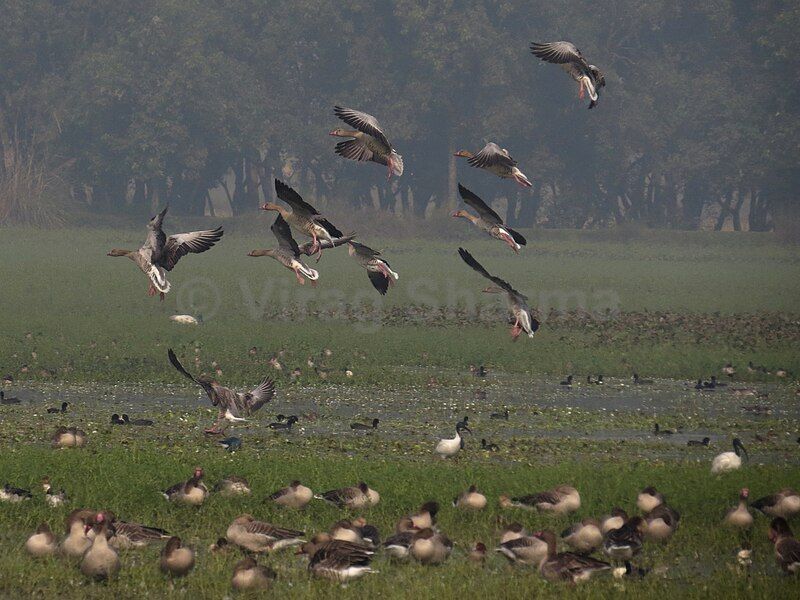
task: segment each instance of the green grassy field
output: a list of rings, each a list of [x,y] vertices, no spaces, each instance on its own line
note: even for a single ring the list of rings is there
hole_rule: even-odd
[[[215,360],[234,381],[257,377],[265,356],[285,349],[287,366],[303,366],[306,357],[329,347],[335,353],[327,365],[334,373],[346,367],[358,368],[352,384],[414,379],[397,366],[462,368],[479,361],[510,372],[557,374],[573,371],[597,371],[626,376],[633,370],[654,375],[694,378],[716,370],[729,360],[743,367],[749,359],[772,368],[800,369],[800,329],[796,317],[800,295],[800,251],[767,235],[643,232],[630,235],[590,232],[526,232],[531,242],[519,257],[495,241],[472,238],[443,242],[411,240],[364,241],[382,249],[402,278],[384,299],[371,287],[364,271],[342,250],[328,252],[317,266],[322,274],[318,288],[297,285],[292,275],[269,258],[247,258],[246,251],[274,243],[254,226],[235,221],[226,225],[226,237],[213,251],[184,259],[170,278],[174,287],[164,303],[146,296],[146,279],[129,260],[104,256],[111,247],[138,247],[144,230],[77,229],[46,231],[6,228],[0,231],[6,251],[0,266],[4,305],[0,318],[0,367],[20,379],[42,379],[53,373],[58,381],[175,381],[163,358],[167,345],[192,353],[197,346],[205,369]],[[510,344],[501,299],[480,293],[486,282],[460,261],[455,250],[464,244],[492,272],[509,280],[538,306],[545,325],[535,339]],[[166,319],[177,312],[203,316],[206,322],[198,328],[185,328]],[[550,309],[567,311],[566,318],[554,318]],[[258,361],[245,353],[252,346],[258,349]],[[654,310],[670,314],[666,323]]]

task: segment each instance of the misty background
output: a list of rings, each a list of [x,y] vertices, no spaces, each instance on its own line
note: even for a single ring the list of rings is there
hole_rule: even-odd
[[[81,220],[144,216],[168,202],[175,215],[247,215],[273,194],[272,177],[284,179],[325,212],[378,215],[407,223],[444,217],[457,203],[458,180],[495,206],[513,227],[603,228],[631,223],[657,228],[775,230],[796,237],[798,229],[800,54],[800,4],[789,1],[553,1],[481,0],[426,2],[403,0],[385,1],[128,0],[100,3],[81,0],[3,0],[0,24],[0,223],[61,224]],[[406,163],[405,175],[386,184],[384,168],[344,160],[334,154],[329,130],[340,124],[331,112],[335,103],[375,114]],[[607,85],[595,110],[577,99],[577,84],[556,66],[543,63],[528,52],[530,41],[572,40],[605,74]],[[535,185],[526,190],[455,161],[454,150],[478,150],[489,140],[506,147]]]

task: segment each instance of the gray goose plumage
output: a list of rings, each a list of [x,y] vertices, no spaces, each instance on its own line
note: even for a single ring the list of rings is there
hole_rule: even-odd
[[[344,158],[361,162],[371,161],[387,166],[389,180],[393,174],[401,176],[404,170],[403,159],[394,149],[388,140],[380,124],[375,117],[363,112],[337,106],[333,109],[335,115],[356,130],[347,130],[337,127],[330,132],[331,136],[353,138],[336,144],[335,152]]]
[[[305,282],[304,277],[308,279],[315,285],[320,273],[306,265],[300,260],[300,248],[292,236],[290,227],[282,215],[279,214],[270,229],[278,241],[278,247],[271,249],[259,249],[250,251],[247,255],[252,257],[269,256],[294,272],[298,281],[302,286]],[[310,246],[313,250],[313,241]]]
[[[504,224],[500,216],[487,205],[482,199],[459,183],[458,187],[459,193],[464,202],[478,213],[476,217],[465,210],[454,211],[451,216],[455,218],[465,218],[494,238],[502,241],[511,247],[517,254],[521,247],[526,245],[526,239],[520,234]]]
[[[381,253],[355,241],[350,241],[348,250],[350,255],[354,257],[359,263],[368,272],[368,276],[373,286],[382,295],[386,294],[390,285],[393,285],[395,281],[399,279],[399,275],[392,270],[388,262],[380,257]]]
[[[477,272],[494,283],[496,287],[492,286],[486,288],[482,291],[489,293],[506,293],[508,305],[511,314],[515,317],[515,322],[511,330],[512,339],[516,340],[523,330],[531,339],[539,328],[540,324],[538,320],[533,317],[527,302],[527,297],[517,291],[509,284],[500,278],[493,276],[465,249],[459,247],[459,254],[464,262]]]
[[[454,154],[454,156],[466,158],[469,165],[473,167],[484,169],[503,179],[512,179],[518,183],[521,187],[532,187],[532,184],[524,173],[517,167],[517,163],[510,155],[507,149],[502,148],[493,142],[489,142],[476,154],[466,150],[460,150]]]
[[[548,43],[532,43],[530,47],[532,53],[543,61],[558,65],[580,85],[579,96],[583,100],[585,90],[589,95],[591,101],[588,109],[596,107],[600,93],[600,89],[605,86],[605,79],[603,73],[595,66],[588,63],[575,45],[567,41],[560,41]]]
[[[219,411],[217,420],[212,428],[206,430],[206,433],[221,433],[220,425],[226,420],[232,422],[240,422],[245,420],[273,398],[275,394],[274,381],[268,377],[264,378],[257,387],[248,392],[236,392],[226,387],[222,386],[213,379],[202,375],[196,378],[183,367],[172,349],[168,349],[168,356],[171,363],[180,373],[201,387],[206,393],[214,406],[219,406]]]
[[[165,207],[162,211],[152,218],[148,224],[148,234],[144,243],[139,249],[134,251],[115,248],[106,255],[115,257],[124,256],[134,261],[137,265],[148,277],[150,284],[147,295],[154,295],[158,292],[162,300],[172,287],[166,277],[166,272],[172,271],[180,259],[190,253],[201,253],[207,251],[219,241],[224,233],[221,226],[214,229],[175,234],[168,236],[163,232],[162,224],[169,207]]]

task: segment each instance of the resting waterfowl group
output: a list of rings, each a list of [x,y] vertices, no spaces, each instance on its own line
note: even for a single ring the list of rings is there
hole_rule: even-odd
[[[479,214],[473,215],[464,210],[458,210],[452,213],[452,218],[464,218],[493,237],[504,242],[513,250],[518,253],[521,247],[527,244],[525,237],[504,224],[500,216],[493,210],[478,196],[459,183],[458,188],[461,197],[467,205],[474,209]]]
[[[302,531],[279,527],[265,522],[259,521],[249,514],[243,514],[234,519],[227,529],[226,536],[228,541],[250,552],[261,553],[270,552],[304,543]]]
[[[202,375],[196,378],[184,369],[173,350],[168,349],[168,358],[177,371],[201,387],[206,393],[214,406],[218,406],[219,410],[217,421],[206,433],[216,434],[221,433],[221,425],[224,421],[237,422],[245,421],[245,417],[250,416],[273,398],[275,393],[274,381],[266,376],[257,387],[248,392],[236,392],[219,384],[215,379]]]
[[[295,480],[288,486],[278,490],[265,499],[279,505],[295,509],[304,508],[310,502],[313,497],[313,493],[311,489],[301,484],[300,480]]]
[[[139,249],[134,251],[116,248],[109,251],[108,256],[130,258],[147,276],[150,283],[148,290],[148,295],[155,295],[157,291],[163,300],[165,294],[170,291],[171,286],[166,277],[166,273],[173,270],[180,259],[190,253],[202,253],[214,246],[223,237],[223,231],[220,226],[215,229],[175,234],[167,237],[162,229],[163,221],[168,209],[166,206],[162,211],[152,218],[148,224],[148,234],[144,243]]]
[[[202,481],[204,473],[202,468],[196,467],[192,476],[187,481],[176,484],[172,486],[163,492],[164,497],[169,501],[197,506],[201,505],[205,500],[210,492]]]
[[[524,173],[517,167],[517,163],[510,155],[507,149],[502,148],[493,142],[488,142],[476,155],[467,150],[458,150],[453,156],[465,158],[470,166],[483,169],[503,179],[511,179],[518,183],[521,187],[532,187],[532,184]]]
[[[512,339],[516,340],[523,331],[531,338],[539,328],[539,322],[533,315],[527,303],[528,298],[514,289],[511,285],[498,277],[493,276],[465,249],[459,247],[459,254],[464,262],[477,272],[496,285],[483,289],[484,293],[506,293],[509,310],[515,319],[511,332]]]
[[[381,253],[355,241],[348,242],[348,251],[350,256],[354,257],[359,264],[367,271],[370,281],[375,288],[381,295],[385,295],[390,287],[395,281],[399,279],[399,275],[392,270],[388,262],[380,257]]]
[[[353,138],[336,144],[335,152],[344,158],[361,162],[375,162],[386,166],[388,170],[387,181],[393,175],[402,176],[404,168],[403,159],[394,149],[388,140],[380,124],[375,117],[360,111],[336,106],[333,113],[348,125],[356,130],[348,130],[341,128],[336,128],[329,132],[331,136],[347,138]]]
[[[278,247],[271,249],[253,249],[247,255],[252,257],[269,256],[295,273],[298,283],[304,285],[307,278],[314,286],[319,277],[319,273],[305,264],[300,259],[300,249],[291,234],[290,228],[283,216],[279,214],[270,229],[278,241]]]
[[[543,61],[559,65],[569,76],[579,83],[579,98],[584,99],[584,92],[588,93],[591,101],[588,109],[594,108],[597,104],[601,89],[606,85],[604,76],[597,67],[588,63],[575,45],[567,41],[557,41],[559,42],[541,43],[532,42],[530,47],[533,54]]]
[[[719,474],[739,469],[742,463],[742,456],[748,458],[747,452],[739,438],[734,438],[732,443],[733,447],[733,451],[721,453],[712,460],[711,474]]]

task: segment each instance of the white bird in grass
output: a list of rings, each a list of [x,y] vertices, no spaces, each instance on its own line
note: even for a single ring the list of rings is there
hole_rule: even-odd
[[[461,435],[461,431],[464,430],[471,433],[471,431],[467,426],[456,427],[456,428],[456,434],[454,438],[446,438],[439,440],[435,448],[435,452],[443,458],[454,457],[464,446],[464,441]]]
[[[739,469],[742,464],[742,454],[747,459],[749,458],[747,452],[739,438],[734,438],[733,443],[733,451],[725,452],[718,455],[713,459],[711,470],[711,474],[718,474]]]
[[[190,325],[198,325],[200,320],[190,315],[180,314],[182,315],[173,315],[169,317],[170,320],[179,324]]]

